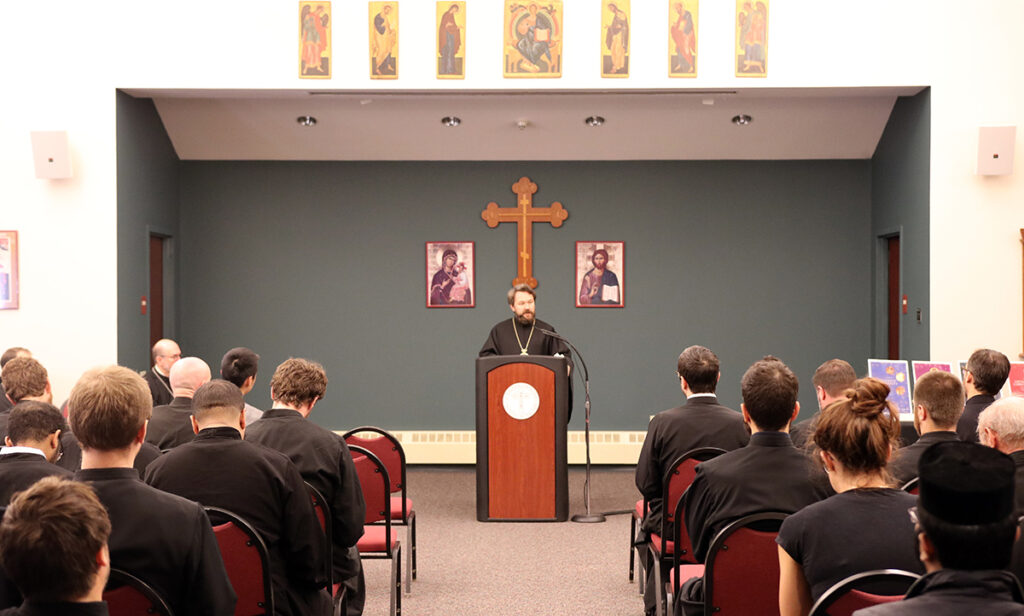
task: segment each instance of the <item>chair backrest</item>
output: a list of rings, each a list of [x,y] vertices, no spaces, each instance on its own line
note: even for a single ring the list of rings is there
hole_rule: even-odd
[[[363,524],[369,524],[381,521],[385,523],[387,537],[391,537],[391,514],[390,481],[387,469],[378,457],[370,451],[359,446],[352,445],[350,447],[366,506],[366,516]],[[391,540],[385,542],[389,555],[391,548]]]
[[[315,512],[326,540],[326,560],[327,578],[333,586],[333,543],[331,517],[331,513],[329,505],[321,493],[313,486],[309,482],[304,482],[310,494]]]
[[[778,614],[779,567],[777,546],[775,540],[782,522],[788,514],[780,512],[762,512],[743,517],[729,524],[718,533],[708,551],[704,574],[705,594],[705,615],[725,616],[756,614],[762,615]]]
[[[148,614],[155,614],[163,616],[170,616],[174,614],[164,599],[150,586],[142,580],[124,571],[112,568],[102,598],[107,604],[110,616],[136,616]]]
[[[683,494],[696,477],[696,465],[727,452],[723,449],[711,447],[703,447],[690,450],[677,458],[670,466],[663,480],[662,523],[661,536],[662,542],[661,553],[666,554],[665,542],[675,540],[676,544],[675,552],[685,555],[692,554],[692,549],[687,532],[681,532],[680,539],[674,539],[675,532],[670,525],[675,524],[675,531],[684,525],[684,518],[678,505]]]
[[[901,490],[917,496],[919,488],[918,486],[919,482],[919,478],[915,477],[902,486]]]
[[[403,500],[402,520],[406,519],[407,515],[405,509],[406,485],[406,458],[400,443],[393,435],[382,429],[370,426],[364,426],[346,432],[343,437],[347,444],[361,447],[370,451],[376,455],[386,467],[391,481],[390,493],[402,492]]]
[[[268,548],[256,529],[248,522],[239,516],[227,510],[215,507],[204,507],[213,524],[213,529],[229,579],[238,598],[235,612],[235,616],[245,616],[274,613],[274,604]]]
[[[901,600],[909,588],[920,576],[910,572],[894,569],[884,569],[865,572],[852,575],[836,583],[819,598],[811,609],[810,616],[850,616],[857,610],[880,604]]]

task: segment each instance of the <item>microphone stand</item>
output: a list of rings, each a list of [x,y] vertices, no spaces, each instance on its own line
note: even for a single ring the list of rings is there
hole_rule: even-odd
[[[540,332],[565,342],[575,352],[583,367],[585,390],[585,439],[586,459],[584,493],[584,497],[586,513],[573,515],[571,521],[579,523],[595,523],[606,522],[605,514],[591,512],[590,488],[591,476],[590,444],[589,437],[591,411],[589,385],[589,375],[587,367],[582,355],[574,345],[564,336],[552,331],[541,329]]]

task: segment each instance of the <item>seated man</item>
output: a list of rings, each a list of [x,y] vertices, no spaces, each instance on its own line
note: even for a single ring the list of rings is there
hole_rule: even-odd
[[[790,423],[799,414],[798,379],[785,364],[776,358],[768,356],[752,365],[741,378],[742,416],[752,432],[748,446],[723,454],[696,467],[696,477],[684,496],[686,525],[696,558],[703,563],[715,535],[729,523],[748,514],[764,511],[795,512],[832,494],[822,471],[811,464],[803,451],[793,446],[788,433]],[[703,613],[703,579],[695,578],[686,582],[679,595],[690,604],[684,604],[685,613]]]
[[[366,508],[357,473],[348,447],[339,436],[309,420],[313,408],[325,394],[328,381],[323,366],[303,359],[292,358],[279,365],[271,380],[272,408],[264,413],[261,419],[246,429],[245,439],[276,450],[288,456],[298,469],[304,480],[317,489],[330,507],[333,549],[332,553],[334,581],[345,584],[348,589],[348,613],[354,616],[361,614],[365,598],[365,586],[359,554],[354,545],[362,535]]]
[[[681,353],[677,362],[677,372],[682,392],[687,396],[685,405],[660,412],[651,420],[636,468],[636,485],[648,502],[650,509],[644,519],[638,544],[643,544],[650,533],[662,533],[664,477],[670,466],[680,456],[698,447],[715,447],[730,451],[745,446],[750,436],[741,414],[719,404],[715,392],[720,376],[718,357],[710,350],[702,346],[690,346]],[[654,610],[658,591],[655,587],[653,570],[649,552],[644,552],[648,577],[645,593],[645,605],[648,612]]]
[[[947,441],[930,446],[919,458],[919,504],[912,510],[916,515],[919,554],[927,573],[910,588],[903,600],[857,611],[862,616],[933,616],[978,614],[993,615],[1024,615],[1024,602],[1017,579],[1007,571],[1017,530],[1017,518],[1014,502],[1014,463],[1008,456],[993,449],[958,441]]]
[[[1015,504],[1018,515],[1024,515],[1024,398],[1013,396],[995,401],[978,416],[978,433],[981,444],[1009,455],[1015,465]],[[1024,542],[1018,541],[1014,545],[1012,561],[1009,570],[1015,574],[1018,579],[1024,579]]]
[[[258,369],[259,355],[250,349],[243,347],[231,348],[223,357],[220,368],[221,378],[230,382],[239,387],[244,396],[253,390]],[[248,426],[262,417],[263,411],[246,402],[245,407],[245,421]]]
[[[959,379],[952,374],[940,371],[931,371],[921,376],[914,388],[913,395],[914,427],[921,436],[916,442],[894,452],[889,463],[889,472],[900,486],[918,476],[917,463],[922,453],[933,444],[946,441],[958,440],[955,430],[963,409],[964,401],[964,389]]]
[[[17,404],[23,401],[37,401],[52,404],[52,392],[47,370],[35,358],[18,356],[12,359],[5,365],[2,372],[5,394],[12,404]],[[78,441],[70,430],[62,430],[60,437],[60,446],[61,454],[55,462],[59,466],[73,472],[79,468],[81,457],[81,452]],[[0,437],[7,435],[10,412],[0,412]]]
[[[138,374],[126,368],[111,366],[86,371],[73,388],[69,403],[70,420],[82,446],[82,469],[76,473],[75,479],[92,485],[109,513],[111,521],[110,554],[113,566],[145,581],[165,599],[175,614],[196,614],[221,615],[233,613],[236,599],[207,516],[199,504],[153,488],[143,483],[132,464],[143,443],[152,402],[148,386]]]
[[[830,359],[820,365],[815,371],[812,377],[812,383],[815,387],[816,397],[819,412],[809,418],[793,424],[790,433],[794,445],[799,448],[805,448],[814,429],[815,422],[820,415],[820,411],[832,403],[845,397],[845,391],[852,387],[857,377],[853,367],[843,359]]]
[[[170,369],[170,384],[175,396],[169,404],[154,407],[146,437],[146,441],[154,445],[160,450],[167,450],[191,441],[194,437],[191,419],[191,406],[194,393],[200,386],[211,379],[210,367],[201,359],[194,357],[187,357],[176,361]]]
[[[146,481],[152,486],[196,501],[204,505],[226,509],[248,521],[260,534],[268,549],[277,614],[292,616],[317,616],[331,613],[331,598],[326,589],[326,540],[315,513],[308,490],[299,472],[287,456],[271,449],[242,440],[245,427],[243,411],[244,403],[241,391],[231,383],[218,379],[207,383],[197,390],[192,402],[195,439],[163,455],[147,468]]]
[[[55,465],[59,450],[59,438],[64,426],[64,419],[59,410],[50,404],[37,401],[23,401],[12,408],[4,447],[0,448],[0,506],[6,506],[15,493],[25,489],[43,477],[55,475],[70,478],[73,473]]]
[[[964,384],[968,401],[963,405],[963,412],[956,426],[956,433],[961,441],[979,443],[977,428],[979,414],[992,404],[1007,380],[1010,369],[1009,360],[1003,353],[989,349],[979,349],[972,353],[967,362]]]
[[[19,357],[31,357],[31,353],[28,349],[21,347],[12,347],[4,351],[0,358],[0,373],[4,366],[12,359]],[[3,393],[2,377],[0,377],[0,414],[4,414],[12,408],[13,404]]]
[[[83,484],[55,477],[47,477],[17,495],[7,508],[0,525],[0,562],[26,600],[21,606],[0,611],[3,616],[41,616],[50,615],[73,616],[104,616],[109,612],[101,597],[111,569],[107,541],[112,528],[106,511],[91,489]]]

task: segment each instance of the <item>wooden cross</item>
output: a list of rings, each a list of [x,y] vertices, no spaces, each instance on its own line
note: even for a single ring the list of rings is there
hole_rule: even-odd
[[[501,222],[517,222],[517,242],[518,272],[513,281],[513,286],[526,283],[533,289],[539,284],[532,274],[532,223],[537,222],[550,222],[553,227],[560,227],[563,221],[568,217],[568,213],[559,202],[553,202],[550,207],[538,208],[533,206],[533,194],[537,192],[538,186],[525,176],[512,185],[512,191],[518,195],[517,208],[500,208],[496,202],[490,202],[481,214],[482,219],[487,222],[488,227],[494,228]]]

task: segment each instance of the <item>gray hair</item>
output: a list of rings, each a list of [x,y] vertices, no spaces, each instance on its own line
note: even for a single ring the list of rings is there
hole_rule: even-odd
[[[985,430],[990,430],[997,435],[1004,445],[1014,451],[1024,449],[1024,398],[1018,397],[1008,397],[996,401],[984,410],[980,415],[978,421],[978,430],[979,438],[983,437]]]

